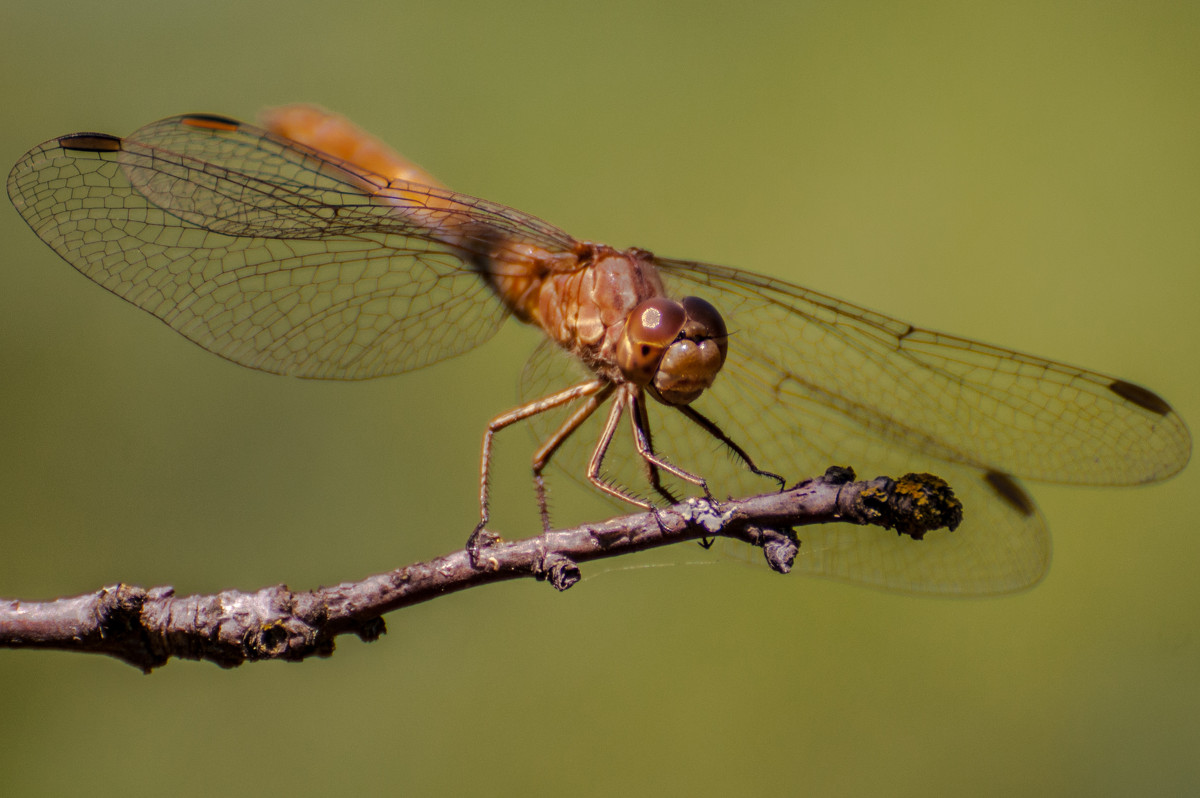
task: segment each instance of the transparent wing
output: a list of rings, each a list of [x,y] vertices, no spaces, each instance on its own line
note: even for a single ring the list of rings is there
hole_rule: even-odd
[[[914,327],[878,313],[777,280],[717,266],[666,260],[660,264],[670,291],[702,296],[719,307],[731,332],[729,366],[734,378],[719,375],[710,405],[730,414],[731,432],[770,462],[788,463],[787,440],[807,435],[818,418],[836,452],[865,434],[944,461],[959,463],[984,471],[1008,473],[1035,480],[1069,484],[1126,485],[1158,481],[1179,472],[1189,459],[1192,441],[1183,420],[1158,395],[1117,378],[977,342]],[[766,419],[743,415],[738,409],[750,395],[760,396]],[[725,382],[738,384],[736,393],[722,389]]]
[[[360,379],[415,369],[469,349],[489,337],[507,315],[480,275],[481,270],[521,269],[533,247],[540,253],[568,251],[574,243],[567,234],[515,210],[448,191],[385,179],[266,131],[222,118],[192,115],[158,121],[123,139],[101,134],[75,134],[50,141],[24,155],[8,176],[8,193],[20,213],[43,240],[88,278],[156,316],[204,348],[249,367],[302,377]]]
[[[1040,579],[1049,563],[1050,541],[1043,517],[1013,474],[1043,481],[1103,485],[1135,484],[1164,478],[1184,467],[1190,454],[1190,436],[1181,419],[1156,395],[1115,378],[990,346],[916,328],[862,308],[759,275],[695,263],[662,260],[662,275],[672,296],[700,295],[721,310],[731,331],[727,364],[714,385],[692,405],[745,449],[758,466],[794,480],[822,473],[830,464],[852,466],[862,478],[927,471],[947,479],[964,504],[964,521],[956,532],[937,531],[918,542],[868,527],[829,525],[801,529],[797,570],[904,591],[977,595],[1022,589]],[[706,478],[717,497],[774,490],[775,482],[754,475],[721,444],[676,410],[650,401],[648,408],[655,449],[673,462]],[[605,476],[642,498],[657,498],[626,431],[621,431],[605,461]],[[579,378],[571,363],[545,346],[527,364],[521,387],[525,400]],[[582,475],[601,423],[594,417],[554,457],[570,474]],[[560,421],[567,409],[535,419],[535,434],[544,438]],[[687,485],[663,478],[676,494],[696,493]]]
[[[81,272],[212,351],[253,368],[308,377],[356,379],[411,370],[468,349],[490,336],[506,314],[487,281],[520,287],[529,268],[578,268],[576,242],[560,230],[510,208],[429,186],[392,180],[271,133],[221,117],[190,115],[155,122],[127,138],[81,133],[48,142],[27,154],[9,174],[8,194],[35,232]],[[793,479],[818,474],[831,464],[850,465],[865,476],[927,470],[949,480],[966,505],[963,527],[916,542],[868,529],[828,527],[806,530],[798,569],[905,590],[978,594],[1017,589],[1038,580],[1050,556],[1047,532],[1035,506],[1011,474],[1055,482],[1120,485],[1164,479],[1186,465],[1191,445],[1187,429],[1165,401],[1143,388],[1104,375],[917,328],[862,308],[752,273],[684,261],[659,260],[671,292],[702,296],[721,310],[732,333],[726,371],[695,405],[764,468]],[[650,403],[648,410],[655,449],[677,464],[707,478],[715,494],[740,494],[773,488],[677,410]],[[583,377],[580,364],[546,344],[532,358],[522,381],[525,399],[547,394]],[[621,434],[605,460],[605,475],[629,491],[653,499],[657,494],[628,434]],[[598,435],[601,413],[571,437],[554,461],[580,477]],[[533,419],[542,438],[558,426],[565,409]],[[665,488],[680,495],[688,489],[664,476]]]
[[[722,372],[719,396],[706,393],[697,403],[707,415],[749,451],[761,467],[778,471],[791,481],[820,474],[831,465],[852,465],[861,478],[927,471],[946,479],[965,506],[964,521],[954,533],[937,529],[919,542],[876,527],[829,524],[798,528],[801,545],[793,570],[902,592],[969,596],[1012,592],[1034,585],[1048,569],[1051,553],[1050,537],[1043,517],[1016,481],[939,459],[879,436],[834,412],[816,411],[803,418],[794,417],[770,392],[757,390],[754,381]],[[777,489],[776,481],[753,475],[722,446],[676,410],[651,401],[648,407],[655,449],[673,462],[705,476],[717,497],[753,495]],[[547,341],[531,357],[522,376],[522,399],[528,400],[586,377],[582,367]],[[627,426],[617,433],[605,462],[604,476],[633,494],[664,504],[648,483],[644,464],[634,449]],[[600,410],[564,444],[553,460],[555,467],[585,485],[586,464],[600,433],[604,414]],[[543,440],[568,414],[565,408],[531,418],[533,434]],[[788,437],[763,448],[762,437],[745,435],[746,418],[774,430],[788,429]],[[663,482],[679,496],[697,493],[694,488],[664,475]]]

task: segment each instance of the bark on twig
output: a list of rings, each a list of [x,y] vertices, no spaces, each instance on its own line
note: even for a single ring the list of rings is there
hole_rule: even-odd
[[[90,594],[46,602],[0,601],[0,647],[43,648],[107,654],[148,672],[174,657],[212,661],[226,668],[264,659],[301,660],[313,655],[329,656],[337,636],[351,632],[370,642],[385,632],[384,613],[485,583],[527,577],[548,581],[561,591],[579,581],[579,563],[686,541],[722,536],[740,539],[761,547],[772,569],[786,574],[800,546],[793,527],[834,522],[878,525],[917,538],[934,529],[959,525],[962,507],[944,481],[927,474],[855,482],[851,469],[832,468],[824,475],[778,493],[720,502],[691,499],[656,513],[641,513],[516,541],[499,541],[482,551],[480,567],[473,567],[465,550],[353,582],[307,591],[293,591],[281,584],[249,593],[230,590],[215,594],[176,597],[171,587],[142,588],[118,583]]]

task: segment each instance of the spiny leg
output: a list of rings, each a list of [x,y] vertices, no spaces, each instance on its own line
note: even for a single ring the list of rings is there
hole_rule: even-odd
[[[492,442],[496,433],[513,424],[568,403],[578,398],[592,395],[602,390],[607,383],[601,380],[593,380],[572,387],[560,392],[534,401],[496,417],[489,423],[483,440],[481,462],[480,491],[480,520],[468,539],[467,550],[473,566],[478,566],[479,549],[493,542],[496,538],[484,539],[484,530],[489,517],[489,489]]]
[[[571,434],[575,432],[613,392],[615,385],[608,383],[596,393],[589,396],[539,448],[533,456],[532,465],[535,485],[544,533],[548,532],[550,527],[544,481],[542,473],[554,454]]]
[[[672,494],[659,484],[660,476],[659,470],[660,466],[669,472],[700,487],[709,501],[714,501],[705,479],[689,473],[675,466],[653,451],[653,442],[644,396],[636,395],[633,400],[635,408],[634,418],[634,433],[635,443],[651,476],[651,483],[673,503],[679,502]],[[698,543],[704,549],[710,549],[714,541],[704,536]],[[658,518],[659,527],[663,527],[662,519]]]
[[[710,435],[729,448],[754,475],[776,480],[780,486],[780,491],[786,487],[786,481],[782,476],[759,468],[745,450],[728,436],[717,424],[706,417],[690,406],[675,406],[683,415],[693,421]]]
[[[785,489],[786,483],[781,476],[758,468],[745,450],[728,436],[717,424],[689,406],[677,406],[678,410],[686,417],[731,450],[753,474],[760,476],[773,479],[779,482],[780,490]],[[700,542],[701,546],[706,549],[710,548],[714,540],[704,537]]]
[[[614,400],[600,437],[589,461],[587,472],[588,480],[600,490],[622,501],[650,510],[654,509],[652,504],[625,492],[618,487],[605,481],[600,474],[604,458],[611,443],[621,416],[630,401],[630,392],[637,389],[625,383],[616,392]]]
[[[634,423],[635,440],[639,430],[644,437],[647,450],[653,452],[653,437],[646,403],[640,390],[632,399],[634,413],[631,417]],[[676,496],[663,484],[660,470],[657,464],[649,459],[643,457],[642,461],[646,471],[647,479],[652,488],[670,504],[678,503],[680,499]]]
[[[707,498],[712,498],[706,482],[702,477],[693,474],[673,464],[654,452],[650,443],[648,428],[643,428],[639,423],[640,415],[636,409],[631,414],[635,446],[642,459],[652,466],[663,470],[685,481],[700,487],[704,492]],[[640,398],[637,393],[633,393],[629,400],[636,406]]]

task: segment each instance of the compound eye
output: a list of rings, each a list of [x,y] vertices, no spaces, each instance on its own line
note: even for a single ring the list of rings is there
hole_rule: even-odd
[[[683,329],[684,333],[687,338],[699,341],[710,340],[715,343],[721,354],[722,364],[727,353],[728,339],[727,329],[722,316],[712,304],[698,297],[689,296],[683,298],[681,303],[687,315],[687,320]]]
[[[678,335],[687,319],[687,314],[681,304],[664,297],[655,297],[640,304],[629,314],[617,353],[618,366],[626,377],[641,385],[648,383],[653,377],[663,353]]]
[[[680,303],[661,297],[657,297],[646,301],[636,307],[630,316],[627,326],[628,334],[633,341],[650,346],[664,347],[670,344],[679,332],[686,319],[685,309]]]

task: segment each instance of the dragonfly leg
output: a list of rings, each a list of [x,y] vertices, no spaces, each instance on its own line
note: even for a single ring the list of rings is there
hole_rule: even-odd
[[[638,407],[643,401],[634,393],[629,400],[634,406],[631,417],[635,445],[639,454],[653,472],[660,469],[675,476],[680,479],[693,484],[701,488],[708,499],[712,499],[706,480],[671,463],[653,451],[648,424],[644,409]]]
[[[489,423],[484,436],[482,447],[480,479],[480,520],[467,541],[467,551],[474,566],[479,567],[479,556],[481,549],[495,542],[499,538],[484,531],[489,518],[489,495],[491,455],[494,437],[500,430],[538,414],[566,404],[581,397],[590,396],[602,391],[607,384],[601,380],[592,380],[572,387],[560,392],[534,401],[498,416]]]
[[[675,467],[653,451],[653,441],[645,401],[640,397],[635,398],[634,430],[635,442],[640,442],[638,448],[647,467],[651,484],[662,495],[666,496],[672,504],[678,503],[678,499],[661,484],[660,463],[664,464],[665,469],[681,478],[692,482],[702,488],[708,500],[715,502],[705,480]],[[710,548],[716,540],[704,536],[697,543],[706,550]],[[657,519],[661,529],[664,526],[661,519]]]
[[[660,470],[656,464],[644,458],[643,463],[646,469],[647,480],[653,489],[670,504],[677,504],[681,500],[663,484]],[[636,413],[635,422],[635,427],[640,426],[645,436],[647,448],[653,451],[653,440],[646,403],[642,397],[636,397],[634,403],[634,409]]]
[[[532,467],[540,514],[542,518],[543,532],[549,531],[550,526],[543,472],[554,454],[571,434],[575,432],[613,392],[615,386],[609,383],[593,394],[587,397],[586,401],[569,416],[566,420],[539,448],[535,453],[532,460]]]
[[[543,533],[544,535],[550,531],[550,519],[548,505],[548,499],[544,477],[540,472],[535,472],[534,477],[535,494],[539,512]]]
[[[745,450],[728,436],[718,425],[688,405],[675,406],[683,415],[692,421],[731,450],[753,474],[778,481],[781,492],[786,486],[786,481],[782,476],[759,468]]]
[[[603,479],[601,473],[604,458],[615,433],[616,428],[626,407],[630,402],[630,392],[636,389],[629,385],[622,385],[617,393],[603,430],[590,459],[587,471],[588,480],[600,490],[622,501],[650,510],[655,510],[653,505],[628,493]]]

